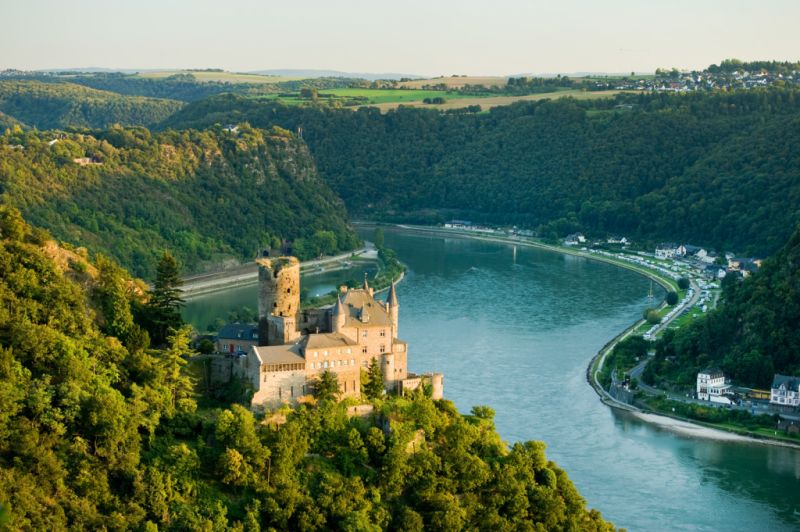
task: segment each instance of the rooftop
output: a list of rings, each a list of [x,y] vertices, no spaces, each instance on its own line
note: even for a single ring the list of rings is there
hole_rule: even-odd
[[[257,346],[252,348],[256,355],[260,364],[305,364],[305,360],[300,354],[300,344],[293,344],[291,345],[269,346]]]
[[[231,339],[254,340],[258,340],[258,325],[253,324],[229,323],[225,325],[220,331],[217,336],[220,339]]]
[[[390,316],[384,307],[380,304],[366,291],[362,289],[351,289],[346,294],[343,302],[345,313],[345,327],[356,327],[360,328],[369,327],[392,327],[392,321]],[[368,321],[361,321],[365,314]]]

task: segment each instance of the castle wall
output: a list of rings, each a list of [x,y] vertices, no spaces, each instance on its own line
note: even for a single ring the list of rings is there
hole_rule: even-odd
[[[259,386],[252,399],[252,404],[262,406],[275,407],[285,403],[295,403],[298,398],[311,393],[306,381],[306,373],[304,369],[298,369],[289,371],[265,371],[263,370],[259,372]]]
[[[292,343],[300,337],[300,333],[297,328],[295,317],[271,316],[266,317],[267,331],[267,340],[266,345],[283,345]]]
[[[443,390],[444,384],[443,374],[439,373],[430,373],[422,375],[411,375],[399,382],[398,386],[400,393],[404,395],[409,392],[412,392],[418,389],[424,384],[431,386],[431,398],[435,400],[444,398]]]
[[[394,352],[384,355],[383,360],[383,376],[386,390],[389,391],[397,390],[400,382],[408,377],[407,365],[407,345],[404,343],[396,343],[392,346]]]
[[[302,334],[306,334],[319,332],[322,333],[333,332],[333,326],[331,322],[331,311],[328,309],[310,309],[301,311],[298,315],[297,328]]]

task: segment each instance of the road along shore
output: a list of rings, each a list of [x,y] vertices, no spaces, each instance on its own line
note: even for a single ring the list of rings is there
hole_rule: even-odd
[[[237,267],[221,271],[188,276],[184,277],[182,286],[183,296],[187,299],[240,286],[244,286],[257,283],[258,277],[258,267],[255,261]],[[301,262],[301,273],[305,275],[312,275],[345,269],[351,266],[350,260],[362,261],[367,260],[377,260],[377,251],[372,247],[365,247],[358,250],[324,258]]]
[[[616,400],[605,391],[597,379],[597,375],[601,369],[606,356],[616,344],[634,332],[645,321],[640,319],[611,340],[591,359],[587,368],[587,380],[604,404],[612,408],[629,412],[634,417],[642,421],[685,436],[735,442],[775,445],[800,449],[800,445],[766,437],[752,437],[678,417],[660,413],[652,413]],[[656,282],[668,291],[674,289],[673,284],[654,271],[599,255],[545,244],[533,241],[488,234],[479,234],[435,227],[395,224],[382,224],[408,232],[470,239],[535,248],[557,253],[579,256],[589,259],[607,263],[631,270]],[[378,224],[360,222],[355,225],[373,226]]]

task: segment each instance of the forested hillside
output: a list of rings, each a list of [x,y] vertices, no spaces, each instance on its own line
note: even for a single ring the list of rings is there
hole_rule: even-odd
[[[676,331],[668,330],[657,346],[656,357],[648,366],[644,376],[647,382],[665,381],[683,385],[694,384],[697,371],[715,366],[722,368],[738,384],[760,388],[769,387],[775,372],[793,376],[800,373],[800,250],[800,225],[780,252],[765,261],[757,273],[742,281],[726,278],[721,305],[702,319]]]
[[[320,78],[289,80],[269,82],[270,78],[265,76],[262,83],[216,81],[200,80],[190,72],[177,73],[166,77],[145,77],[134,74],[114,73],[52,73],[20,72],[15,75],[7,74],[3,76],[9,80],[47,83],[51,85],[63,85],[54,90],[70,92],[69,86],[81,86],[121,95],[168,99],[189,102],[201,100],[208,97],[224,93],[233,93],[251,96],[270,95],[307,89],[328,89],[349,87],[354,84],[367,83],[363,80],[348,78]],[[71,125],[82,126],[87,124],[77,123]]]
[[[107,127],[114,124],[151,126],[165,119],[182,106],[181,102],[161,99],[126,96],[104,91],[96,90],[70,83],[45,83],[37,81],[19,80],[1,80],[0,85],[0,111],[30,126],[42,129],[77,127]]]
[[[115,258],[138,276],[151,278],[156,257],[165,249],[171,249],[189,271],[219,266],[224,259],[252,259],[265,247],[280,246],[282,240],[292,240],[295,252],[303,258],[355,248],[359,241],[347,225],[344,205],[319,178],[306,146],[287,131],[275,129],[265,131],[242,127],[236,133],[221,130],[169,132],[153,136],[146,128],[113,128],[106,130],[88,130],[81,133],[22,132],[19,128],[0,137],[0,190],[2,202],[18,207],[31,222],[49,230],[59,239]]]
[[[720,93],[693,93],[685,95],[620,95],[613,99],[526,102],[492,109],[489,113],[449,113],[407,108],[382,114],[375,109],[343,110],[308,107],[288,107],[232,95],[223,95],[189,105],[168,119],[162,127],[177,128],[246,121],[263,128],[277,123],[290,130],[300,127],[324,178],[355,214],[397,220],[439,221],[454,216],[540,228],[544,236],[564,235],[579,229],[591,233],[622,233],[641,240],[685,240],[723,250],[762,255],[776,251],[800,218],[800,118],[800,95],[797,91],[773,89]]]
[[[345,405],[326,400],[285,411],[286,423],[266,423],[241,405],[206,406],[194,392],[186,359],[192,356],[186,328],[175,332],[163,348],[149,348],[146,334],[134,319],[134,310],[145,298],[125,272],[102,256],[95,265],[48,242],[46,234],[27,226],[13,209],[0,209],[0,527],[18,530],[424,530],[613,530],[598,512],[589,509],[563,470],[545,458],[543,443],[518,443],[509,449],[495,432],[490,408],[475,408],[472,416],[461,416],[449,401],[433,401],[423,394],[407,399],[392,398],[376,403],[379,419],[347,418]]]

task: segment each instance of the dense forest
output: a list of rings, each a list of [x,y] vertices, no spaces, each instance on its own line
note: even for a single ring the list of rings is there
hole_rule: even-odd
[[[71,83],[47,83],[23,80],[0,80],[0,111],[29,126],[44,129],[75,127],[107,127],[115,124],[145,126],[151,126],[163,120],[180,108],[184,104],[170,100],[128,96],[92,89]]]
[[[403,108],[383,114],[376,109],[342,110],[311,107],[292,107],[225,94],[189,105],[168,119],[162,127],[179,128],[245,121],[262,128],[277,124],[293,131],[300,126],[322,176],[356,215],[394,220],[435,222],[454,217],[539,228],[544,236],[564,235],[579,229],[591,234],[621,233],[641,240],[677,240],[749,254],[766,255],[779,249],[800,217],[800,121],[800,94],[792,90],[771,89],[713,93],[667,94],[623,94],[612,99],[523,102],[482,113],[442,113],[432,110]]]
[[[725,278],[723,296],[719,307],[703,318],[678,331],[668,330],[658,343],[655,359],[649,363],[644,376],[646,383],[662,382],[686,386],[693,385],[698,371],[715,366],[721,367],[737,384],[768,389],[774,374],[800,375],[800,239],[800,225],[787,243],[779,252],[765,261],[757,273],[741,281],[730,275]]]
[[[294,252],[303,259],[355,248],[359,240],[347,226],[344,205],[319,178],[306,146],[289,132],[278,128],[264,131],[243,126],[236,131],[222,130],[168,132],[154,136],[145,128],[120,128],[64,133],[10,130],[0,137],[0,200],[19,208],[31,222],[50,231],[57,239],[111,256],[138,276],[152,279],[154,259],[165,249],[171,249],[189,272],[219,266],[228,259],[252,259],[264,248],[293,244]]]
[[[345,405],[322,397],[267,419],[238,404],[211,404],[194,393],[187,328],[174,329],[163,347],[150,347],[146,330],[136,322],[137,310],[149,297],[119,266],[102,256],[92,265],[85,257],[56,246],[43,231],[26,225],[16,210],[0,206],[0,526],[23,530],[105,529],[126,530],[424,530],[613,530],[598,512],[589,509],[563,470],[546,459],[542,442],[516,443],[509,449],[495,432],[491,408],[475,407],[471,415],[461,416],[450,401],[433,401],[423,393],[410,398],[375,399],[376,417],[348,418]]]
[[[134,74],[114,73],[52,73],[20,72],[15,75],[8,74],[3,76],[9,80],[47,83],[54,86],[49,90],[60,91],[67,99],[69,95],[80,96],[74,88],[77,85],[108,93],[192,102],[223,93],[234,93],[253,97],[299,91],[303,89],[327,89],[342,88],[367,83],[363,80],[350,78],[315,78],[258,83],[213,81],[200,81],[190,72],[183,72],[164,77],[145,77]],[[23,92],[41,88],[38,83],[28,85],[17,85],[17,90]],[[99,93],[92,91],[83,95],[94,95],[96,98]],[[85,126],[83,122],[68,125]]]

